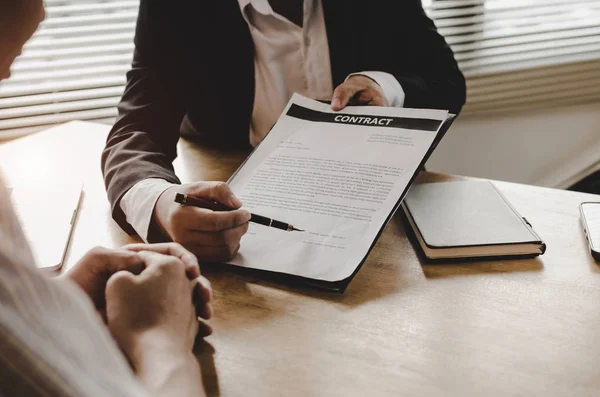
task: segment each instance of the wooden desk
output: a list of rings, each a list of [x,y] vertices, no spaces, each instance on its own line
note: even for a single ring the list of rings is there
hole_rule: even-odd
[[[600,267],[590,257],[579,221],[578,204],[589,199],[600,201],[600,197],[550,189],[498,182],[500,189],[548,243],[548,252],[539,259],[450,265],[423,265],[409,241],[399,218],[392,220],[371,256],[343,296],[307,289],[294,288],[213,269],[208,274],[215,291],[216,316],[212,323],[216,331],[200,349],[199,358],[203,366],[206,385],[210,395],[235,396],[589,396],[600,396]],[[99,159],[108,127],[82,123],[74,123],[0,146],[0,163],[8,179],[16,183],[34,183],[81,177],[85,182],[85,195],[67,263],[70,267],[86,250],[96,245],[116,246],[133,241],[112,222],[101,179]],[[246,155],[195,148],[183,141],[176,167],[183,180],[226,179]],[[420,181],[451,180],[450,176],[424,174]]]

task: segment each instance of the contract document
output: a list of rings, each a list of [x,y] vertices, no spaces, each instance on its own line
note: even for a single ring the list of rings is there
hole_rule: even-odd
[[[305,232],[289,232],[250,223],[249,232],[242,238],[241,250],[229,264],[296,276],[326,288],[343,291],[360,268],[386,225],[400,205],[412,182],[444,132],[452,117],[447,111],[381,107],[349,107],[339,112],[332,111],[330,106],[295,94],[290,101],[278,121],[266,137],[230,179],[228,184],[249,211],[293,225]]]

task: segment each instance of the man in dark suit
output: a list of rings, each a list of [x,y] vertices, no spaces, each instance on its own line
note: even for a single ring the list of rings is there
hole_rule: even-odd
[[[141,0],[135,39],[135,53],[125,92],[119,107],[119,117],[109,136],[102,158],[104,177],[115,220],[128,232],[136,232],[147,241],[170,240],[180,242],[203,260],[227,261],[237,252],[250,215],[224,183],[208,182],[181,185],[172,168],[178,140],[183,135],[205,142],[230,147],[260,143],[295,91],[318,100],[331,100],[333,110],[343,109],[347,104],[446,109],[458,113],[465,101],[465,82],[449,47],[424,12],[420,0],[171,0]],[[207,197],[238,209],[229,213],[180,206],[173,201],[175,191]]]

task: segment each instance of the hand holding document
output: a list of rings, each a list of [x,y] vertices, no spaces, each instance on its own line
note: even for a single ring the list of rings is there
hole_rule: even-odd
[[[273,129],[229,181],[230,188],[243,202],[245,208],[269,218],[281,220],[304,230],[304,233],[287,233],[259,225],[251,224],[238,255],[229,263],[239,266],[298,276],[323,287],[343,291],[366,258],[386,224],[397,209],[418,171],[440,139],[449,116],[448,111],[374,107],[350,107],[340,112],[332,112],[329,106],[295,94]]]

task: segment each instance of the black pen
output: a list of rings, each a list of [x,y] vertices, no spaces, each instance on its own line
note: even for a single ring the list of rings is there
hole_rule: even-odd
[[[203,198],[188,195],[180,193],[177,193],[175,197],[175,202],[184,205],[209,209],[215,211],[232,211],[233,209],[217,202]],[[259,215],[251,214],[250,222],[256,223],[265,226],[287,231],[298,231],[303,232],[304,230],[296,228],[292,225],[283,222]]]

